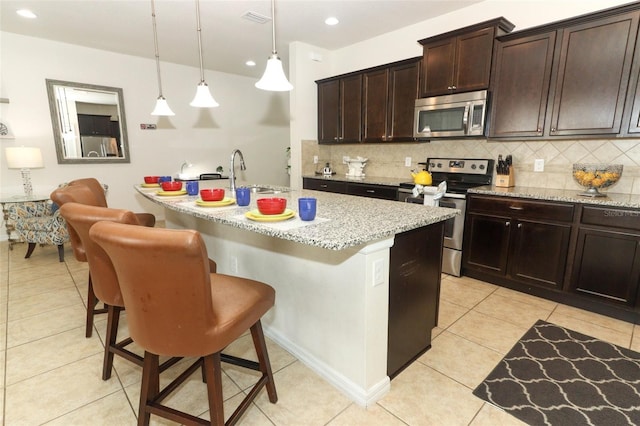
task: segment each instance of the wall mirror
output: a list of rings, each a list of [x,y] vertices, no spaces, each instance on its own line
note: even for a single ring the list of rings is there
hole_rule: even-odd
[[[126,124],[122,89],[113,87],[46,79],[48,98],[57,156],[59,164],[123,163],[130,163]]]

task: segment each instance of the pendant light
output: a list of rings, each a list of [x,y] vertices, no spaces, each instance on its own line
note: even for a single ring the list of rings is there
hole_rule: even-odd
[[[157,33],[156,22],[155,7],[154,0],[151,0],[152,17],[154,38],[155,55],[156,61],[159,95],[157,99],[155,107],[151,114],[155,116],[173,116],[175,115],[168,105],[167,101],[162,94],[162,89],[160,69],[160,65],[158,48]]]
[[[199,0],[196,0],[196,8],[197,26],[198,42],[200,66],[200,83],[198,84],[195,96],[191,102],[190,105],[194,107],[207,108],[217,107],[219,105],[212,96],[208,86],[204,79],[202,45],[201,36],[201,24],[200,13]]]
[[[255,85],[257,88],[268,91],[289,91],[293,89],[293,87],[285,76],[281,60],[278,56],[276,49],[275,28],[275,0],[271,0],[272,18],[272,53],[267,62],[266,69],[262,77]]]

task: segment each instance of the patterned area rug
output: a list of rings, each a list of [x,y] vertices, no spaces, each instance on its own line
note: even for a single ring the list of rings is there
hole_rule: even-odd
[[[530,329],[477,388],[472,393],[531,425],[552,425],[556,426],[577,425],[640,425],[640,353],[635,352],[540,320]]]

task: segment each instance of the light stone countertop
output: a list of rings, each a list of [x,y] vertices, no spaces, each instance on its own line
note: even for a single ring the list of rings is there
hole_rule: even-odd
[[[275,196],[287,198],[287,207],[297,212],[297,199],[303,197],[312,197],[317,198],[318,207],[315,221],[303,222],[298,217],[282,222],[255,222],[244,217],[244,213],[257,208],[254,193],[250,206],[240,207],[236,205],[224,207],[197,207],[194,202],[200,197],[196,196],[165,197],[156,195],[157,189],[147,189],[135,184],[135,189],[146,198],[159,205],[172,210],[204,219],[265,235],[332,250],[340,250],[369,243],[407,231],[440,222],[460,214],[460,210],[437,207],[430,207],[416,204],[308,190],[259,195],[258,198]],[[265,185],[261,185],[275,189],[289,189]]]
[[[607,197],[592,197],[579,195],[582,191],[541,188],[517,187],[504,188],[492,186],[483,186],[468,190],[469,193],[531,199],[553,201],[561,201],[574,203],[631,208],[640,208],[640,195],[615,193],[606,193]]]

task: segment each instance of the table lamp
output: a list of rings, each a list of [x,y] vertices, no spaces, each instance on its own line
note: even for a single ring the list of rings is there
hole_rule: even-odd
[[[30,168],[43,168],[43,161],[40,148],[30,147],[6,147],[6,160],[9,169],[20,169],[22,177],[25,196],[29,198],[33,196],[33,192],[30,175]]]

